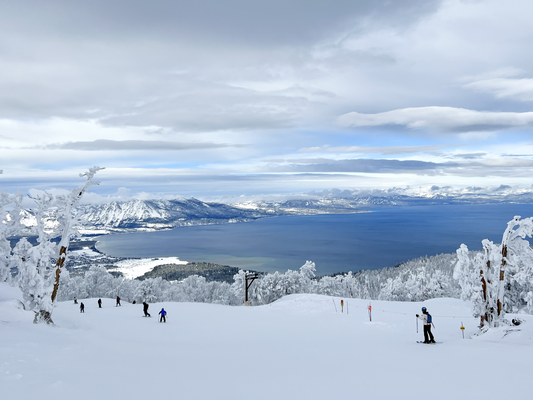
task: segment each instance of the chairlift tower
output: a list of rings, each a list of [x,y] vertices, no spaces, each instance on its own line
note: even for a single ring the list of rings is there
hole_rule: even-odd
[[[250,274],[246,273],[245,274],[245,306],[249,306],[248,296],[248,292],[249,288],[255,279],[259,278],[259,274],[257,273]]]

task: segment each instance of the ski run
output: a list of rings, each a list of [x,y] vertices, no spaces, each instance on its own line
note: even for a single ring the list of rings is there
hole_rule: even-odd
[[[98,308],[97,299],[83,299],[85,313],[72,301],[60,302],[54,312],[55,327],[33,323],[33,312],[22,310],[20,289],[1,283],[0,289],[0,386],[3,400],[55,399],[59,400],[134,399],[351,399],[478,399],[527,398],[532,390],[529,382],[533,355],[533,315],[507,315],[507,320],[518,317],[524,322],[520,325],[495,328],[483,335],[475,336],[479,320],[471,317],[471,304],[455,299],[435,299],[422,302],[400,302],[372,301],[372,321],[369,320],[368,300],[335,298],[318,295],[289,295],[269,305],[253,307],[171,302],[148,305],[153,318],[143,318],[143,305],[123,302],[121,307],[115,307],[115,299],[103,298],[102,309]],[[441,343],[436,346],[417,344],[423,337],[422,327],[415,317],[424,305],[433,316],[435,340]],[[157,315],[163,307],[167,312],[167,323],[159,323]],[[466,327],[463,340],[461,322]]]

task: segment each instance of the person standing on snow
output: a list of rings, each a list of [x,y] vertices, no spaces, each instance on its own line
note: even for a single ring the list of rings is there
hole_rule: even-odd
[[[160,322],[165,322],[166,324],[166,317],[165,317],[167,313],[164,309],[163,307],[162,310],[158,313],[162,316],[160,318]]]
[[[99,308],[102,308],[102,300],[100,299],[98,299],[98,304]]]
[[[119,296],[117,296],[116,301],[116,307],[119,306],[121,306],[120,300],[121,300]]]
[[[84,303],[82,302],[80,302],[80,313],[84,313]]]
[[[144,316],[147,317],[151,317],[151,316],[148,312],[149,305],[145,302],[143,302],[143,306]]]
[[[436,343],[434,339],[434,337],[431,331],[432,319],[431,315],[428,313],[426,307],[422,307],[422,315],[416,314],[416,317],[422,320],[423,322],[424,339],[425,339],[423,343],[429,344],[432,343]]]

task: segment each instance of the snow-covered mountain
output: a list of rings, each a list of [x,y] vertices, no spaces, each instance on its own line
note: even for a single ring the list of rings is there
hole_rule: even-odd
[[[123,202],[113,202],[99,206],[89,205],[78,208],[77,215],[80,225],[84,228],[115,230],[150,230],[167,229],[179,226],[214,224],[250,221],[270,215],[269,213],[259,210],[243,209],[220,203],[209,203],[194,199],[180,199],[178,200],[134,200]]]
[[[211,202],[206,202],[191,198],[189,199],[161,200],[133,200],[121,202],[114,201],[103,205],[86,205],[80,206],[75,210],[78,228],[87,233],[92,231],[96,233],[113,232],[124,232],[169,229],[180,226],[205,225],[244,222],[252,221],[260,218],[289,215],[310,215],[324,213],[351,213],[360,211],[348,201],[343,199],[337,200],[328,199],[318,200],[294,200],[278,202],[243,203],[234,205]],[[37,225],[32,210],[24,210],[24,224],[29,227]],[[49,229],[57,225],[54,210],[51,210],[44,223]]]

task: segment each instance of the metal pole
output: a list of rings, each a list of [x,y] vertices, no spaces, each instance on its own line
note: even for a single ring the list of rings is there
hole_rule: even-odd
[[[245,306],[247,306],[249,305],[248,298],[248,275],[246,272],[245,277]]]

